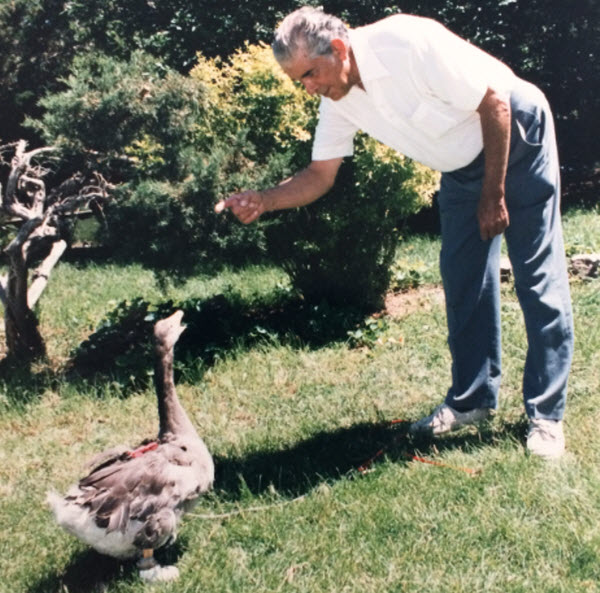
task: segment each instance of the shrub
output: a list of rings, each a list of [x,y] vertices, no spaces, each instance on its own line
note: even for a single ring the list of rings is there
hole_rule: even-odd
[[[209,101],[202,81],[167,70],[146,54],[137,51],[128,63],[101,55],[83,55],[76,60],[63,92],[47,96],[41,101],[46,111],[41,120],[29,123],[44,134],[46,140],[81,160],[93,161],[114,181],[122,182],[118,190],[119,200],[107,210],[108,230],[103,239],[117,256],[134,258],[160,270],[189,272],[200,263],[256,253],[264,246],[261,228],[227,225],[224,218],[214,214],[213,207],[219,198],[266,175],[264,169],[255,169],[251,160],[252,149],[242,133],[212,132],[221,115],[208,112]]]
[[[399,238],[397,228],[402,219],[429,203],[437,185],[437,174],[383,146],[370,138],[361,136],[357,138],[354,160],[342,165],[336,185],[328,194],[302,211],[292,211],[282,214],[279,224],[268,227],[267,236],[277,258],[290,275],[294,286],[307,298],[314,300],[326,299],[331,303],[358,306],[366,310],[379,308],[390,282],[392,265]]]
[[[299,166],[307,162],[312,144],[312,132],[317,122],[318,100],[308,95],[300,86],[293,83],[283,72],[272,55],[271,49],[264,44],[246,46],[243,50],[238,50],[226,61],[198,56],[198,64],[190,73],[192,78],[202,83],[206,89],[212,121],[211,130],[220,136],[234,135],[243,130],[249,143],[254,147],[256,160],[262,163],[268,162],[276,155],[286,153],[296,162],[290,163]]]
[[[432,172],[365,137],[357,137],[355,158],[343,166],[334,191],[307,209],[267,216],[262,224],[245,227],[213,212],[214,202],[238,190],[272,186],[308,163],[319,102],[286,77],[275,61],[269,47],[263,44],[235,52],[228,61],[198,57],[198,64],[187,78],[170,70],[139,51],[126,63],[101,55],[83,55],[76,60],[65,91],[43,99],[46,114],[37,124],[49,141],[103,163],[118,178],[125,181],[120,190],[121,201],[108,212],[111,230],[108,239],[117,252],[169,271],[192,271],[197,263],[229,260],[265,251],[265,232],[270,256],[290,273],[293,285],[309,300],[365,307],[377,306],[389,282],[389,269],[397,242],[396,224],[429,202],[437,178]]]
[[[215,267],[226,262],[238,263],[262,257],[266,250],[262,226],[233,224],[224,216],[215,214],[213,208],[217,200],[248,184],[257,182],[267,184],[274,182],[274,177],[262,178],[270,175],[271,169],[255,170],[235,144],[217,146],[209,153],[198,152],[188,155],[186,179],[178,181],[157,180],[149,178],[134,184],[127,184],[120,189],[120,205],[108,213],[110,233],[109,241],[119,255],[142,262],[149,266],[173,275],[187,275],[202,267]]]
[[[428,204],[437,185],[437,174],[367,137],[358,136],[354,160],[343,165],[334,189],[319,201],[301,210],[282,212],[266,218],[265,226],[270,256],[289,273],[294,287],[307,299],[318,302],[324,299],[332,303],[372,308],[379,306],[390,279],[390,268],[397,243],[396,225],[404,218]],[[211,110],[219,119],[212,128],[230,133],[244,129],[256,152],[255,161],[271,170],[270,179],[277,170],[287,174],[309,163],[313,129],[316,125],[318,102],[284,74],[265,45],[256,45],[235,53],[227,63],[201,58],[191,75],[206,84]],[[280,155],[279,167],[274,164],[274,155]],[[258,181],[252,187],[264,187]]]
[[[75,59],[70,74],[65,80],[66,90],[46,96],[40,101],[46,112],[39,121],[29,121],[30,126],[39,129],[47,141],[74,155],[96,156],[114,176],[116,171],[127,176],[125,179],[147,177],[175,179],[185,174],[185,148],[193,142],[197,123],[205,117],[205,104],[202,86],[188,78],[162,68],[147,54],[135,52],[129,62],[123,62],[101,54],[85,54]]]

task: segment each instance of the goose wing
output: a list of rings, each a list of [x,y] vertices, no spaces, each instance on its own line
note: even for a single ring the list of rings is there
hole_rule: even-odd
[[[107,531],[124,530],[129,522],[135,520],[143,522],[163,509],[171,509],[177,513],[182,512],[185,504],[196,498],[205,490],[205,472],[199,461],[178,447],[168,444],[161,444],[157,449],[135,458],[117,459],[108,464],[102,464],[79,482],[76,494],[71,497],[77,504],[87,507],[94,516],[97,525]]]

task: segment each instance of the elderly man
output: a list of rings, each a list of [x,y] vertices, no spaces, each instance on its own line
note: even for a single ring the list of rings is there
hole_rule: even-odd
[[[337,18],[307,6],[289,15],[277,30],[272,51],[289,78],[301,82],[309,93],[321,95],[320,116],[314,139],[312,163],[278,187],[232,195],[223,203],[244,223],[252,222],[264,212],[309,204],[331,189],[343,158],[352,154],[353,135],[360,129],[406,155],[442,172],[439,200],[442,226],[441,270],[445,292],[453,379],[444,402],[431,415],[412,424],[412,431],[438,435],[486,419],[497,406],[501,369],[499,262],[501,236],[504,232],[514,273],[516,290],[524,315],[528,340],[523,385],[525,407],[529,420],[527,450],[544,458],[559,458],[566,449],[562,425],[573,346],[572,316],[559,210],[559,168],[552,115],[544,95],[536,87],[516,77],[509,68],[430,19],[400,14],[351,31]]]

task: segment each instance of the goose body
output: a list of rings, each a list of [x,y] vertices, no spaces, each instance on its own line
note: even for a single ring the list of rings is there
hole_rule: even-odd
[[[99,552],[119,559],[140,558],[141,577],[147,580],[168,580],[178,577],[176,567],[159,567],[152,558],[152,551],[174,541],[178,522],[202,494],[210,490],[214,477],[214,467],[212,457],[187,416],[176,395],[173,378],[173,352],[175,343],[184,328],[181,324],[182,315],[180,311],[156,324],[154,332],[157,358],[155,377],[157,392],[160,426],[156,440],[145,441],[131,451],[124,448],[114,449],[99,455],[91,472],[70,488],[64,497],[54,492],[48,493],[47,499],[59,525]]]

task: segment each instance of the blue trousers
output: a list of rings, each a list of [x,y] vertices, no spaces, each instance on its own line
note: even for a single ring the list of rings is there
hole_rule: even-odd
[[[511,143],[506,185],[506,200],[510,222],[504,233],[513,270],[516,291],[524,317],[528,343],[523,382],[523,394],[526,413],[530,418],[561,419],[565,409],[567,385],[573,350],[573,322],[560,215],[560,177],[553,119],[546,99],[541,91],[525,81],[519,81],[511,96]],[[474,162],[462,169],[443,174],[439,195],[442,235],[440,264],[446,299],[449,346],[452,358],[452,383],[446,397],[446,404],[460,411],[481,407],[497,408],[501,371],[500,296],[499,267],[501,236],[483,242],[480,237],[477,214],[484,169],[483,152]]]

